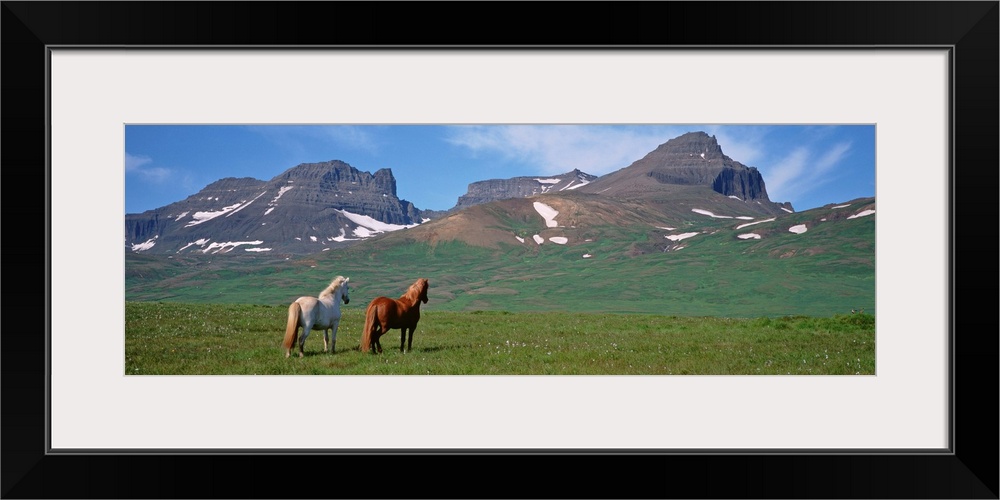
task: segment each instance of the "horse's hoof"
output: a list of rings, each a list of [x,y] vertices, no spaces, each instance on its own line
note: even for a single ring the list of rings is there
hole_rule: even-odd
[[[298,352],[298,356],[301,358],[303,358],[304,357],[304,353],[300,352],[299,354]]]

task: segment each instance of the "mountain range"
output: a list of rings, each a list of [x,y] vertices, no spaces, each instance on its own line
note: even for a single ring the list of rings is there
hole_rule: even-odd
[[[458,240],[478,246],[495,247],[502,243],[528,245],[570,237],[539,234],[560,227],[583,237],[600,225],[642,224],[652,227],[685,227],[693,217],[715,216],[748,220],[759,220],[795,212],[790,204],[770,201],[761,172],[725,156],[715,137],[703,132],[691,132],[669,140],[629,166],[600,177],[576,170],[559,175],[487,180],[471,183],[452,209],[445,211],[422,210],[397,196],[396,179],[388,167],[369,174],[339,160],[300,164],[267,181],[250,178],[227,178],[216,181],[184,200],[138,214],[125,214],[125,243],[127,252],[167,255],[184,254],[244,254],[248,253],[302,255],[349,246],[387,233],[427,242]]]

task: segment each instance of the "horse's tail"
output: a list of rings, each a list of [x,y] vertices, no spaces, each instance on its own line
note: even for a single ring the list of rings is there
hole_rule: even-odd
[[[297,335],[301,313],[301,308],[298,302],[293,302],[289,307],[286,331],[282,345],[286,349],[291,349],[294,345],[297,339]]]
[[[366,311],[366,318],[364,328],[362,332],[360,347],[361,352],[370,352],[371,336],[374,326],[375,319],[377,314],[377,301],[373,301],[368,307]]]

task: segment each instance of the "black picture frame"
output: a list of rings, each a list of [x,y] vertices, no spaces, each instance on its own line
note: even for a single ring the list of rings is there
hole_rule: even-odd
[[[588,2],[568,3],[468,2],[2,2],[3,146],[0,155],[9,187],[5,210],[9,239],[3,250],[17,288],[31,282],[38,290],[5,294],[8,322],[2,341],[2,493],[4,498],[302,498],[318,496],[408,498],[998,498],[997,318],[991,306],[998,290],[982,268],[991,269],[997,243],[992,231],[997,216],[998,116],[998,54],[1000,2],[903,2]],[[950,202],[951,430],[953,449],[946,454],[628,454],[436,453],[333,456],[310,454],[195,454],[50,455],[46,452],[47,400],[47,338],[39,320],[61,291],[51,290],[49,254],[53,240],[48,221],[47,46],[118,46],[321,46],[615,47],[951,47],[952,84]],[[19,269],[44,270],[45,280],[21,280]]]

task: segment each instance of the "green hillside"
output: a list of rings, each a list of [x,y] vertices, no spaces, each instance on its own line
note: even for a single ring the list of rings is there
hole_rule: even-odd
[[[461,230],[441,239],[443,224],[393,232],[359,244],[306,257],[246,255],[162,257],[126,254],[125,301],[285,305],[300,295],[317,295],[336,274],[352,278],[351,308],[362,308],[377,295],[398,296],[420,276],[430,279],[428,311],[502,310],[516,312],[572,311],[726,317],[831,316],[862,309],[875,314],[875,216],[846,218],[875,203],[869,198],[838,209],[824,208],[754,221],[752,227],[736,228],[748,221],[689,214],[672,231],[627,219],[625,223],[612,223],[609,217],[596,218],[583,225],[557,228],[569,240],[564,246],[547,239],[558,231],[545,226],[543,219],[492,206],[480,209],[484,217],[470,222],[483,235],[502,235],[488,242],[463,240]],[[675,241],[665,237],[686,232],[697,234]],[[531,234],[541,234],[546,240],[540,245],[531,241]],[[797,234],[788,228],[803,224],[808,230]],[[740,239],[752,230],[761,239]]]

